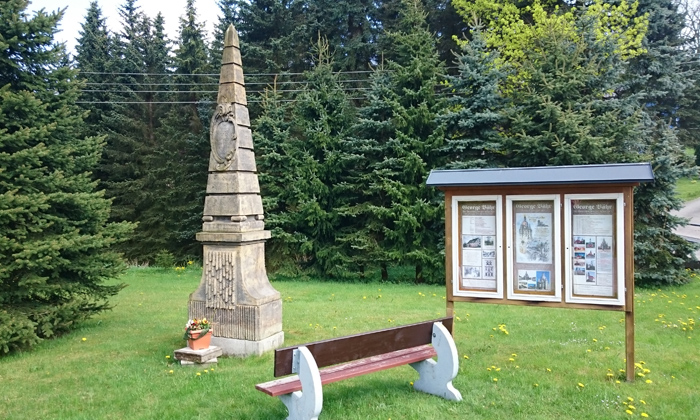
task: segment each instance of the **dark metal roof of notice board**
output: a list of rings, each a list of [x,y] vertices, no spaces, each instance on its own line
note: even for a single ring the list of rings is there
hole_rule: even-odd
[[[537,185],[576,184],[584,184],[637,183],[654,181],[654,176],[650,163],[620,163],[615,164],[580,165],[518,168],[496,168],[453,170],[432,170],[427,180],[426,184],[433,187],[466,186]]]

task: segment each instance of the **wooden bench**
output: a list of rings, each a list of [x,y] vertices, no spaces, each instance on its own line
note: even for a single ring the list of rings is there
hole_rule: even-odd
[[[295,375],[256,385],[256,389],[272,396],[279,396],[289,411],[289,420],[304,419],[317,419],[321,412],[323,402],[322,385],[394,367],[409,364],[419,373],[419,379],[414,382],[414,389],[451,400],[462,401],[461,393],[453,387],[452,381],[457,375],[459,364],[457,351],[451,333],[453,318],[448,317],[429,321],[279,349],[275,351],[274,376]]]

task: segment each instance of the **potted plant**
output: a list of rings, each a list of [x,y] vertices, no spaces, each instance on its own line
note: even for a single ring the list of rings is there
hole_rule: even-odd
[[[198,319],[195,318],[188,321],[185,330],[184,337],[182,337],[188,341],[188,347],[193,350],[199,350],[208,348],[210,345],[212,334],[212,327],[210,322],[206,318]]]

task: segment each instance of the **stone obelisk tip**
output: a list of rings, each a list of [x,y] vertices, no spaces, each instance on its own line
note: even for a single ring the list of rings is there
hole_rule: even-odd
[[[233,24],[230,24],[226,31],[225,35],[224,44],[225,47],[230,47],[232,46],[238,48],[240,47],[239,42],[238,34]]]

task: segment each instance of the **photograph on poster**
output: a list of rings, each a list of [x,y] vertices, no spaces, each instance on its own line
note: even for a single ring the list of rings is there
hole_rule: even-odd
[[[550,272],[541,270],[518,270],[518,290],[533,290],[544,291],[551,290]]]
[[[615,261],[614,253],[615,231],[616,200],[586,199],[570,200],[571,228],[571,238],[573,251],[571,272],[573,291],[572,296],[595,297],[616,297],[616,291],[614,279],[615,275],[614,271]]]

